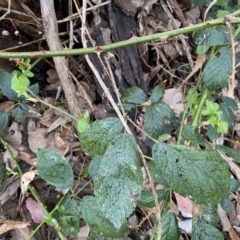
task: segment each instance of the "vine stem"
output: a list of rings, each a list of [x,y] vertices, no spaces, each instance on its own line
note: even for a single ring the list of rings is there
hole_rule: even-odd
[[[12,58],[10,59],[19,58],[33,58],[44,57],[44,58],[60,56],[72,56],[77,55],[92,54],[98,52],[105,52],[110,51],[115,49],[132,45],[152,41],[159,40],[165,41],[169,37],[175,37],[180,35],[189,33],[195,31],[208,28],[219,25],[225,25],[225,18],[220,18],[213,20],[195,25],[191,25],[187,27],[169,31],[160,33],[153,34],[145,36],[131,38],[127,40],[122,41],[106,45],[97,47],[84,48],[78,49],[68,49],[53,51],[45,51],[23,52],[0,52],[0,58]],[[240,18],[233,17],[240,14],[240,10],[238,10],[230,15],[233,23],[240,23]]]

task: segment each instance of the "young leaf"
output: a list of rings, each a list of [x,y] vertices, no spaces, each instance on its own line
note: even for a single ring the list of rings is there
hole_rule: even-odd
[[[54,212],[53,216],[58,222],[62,232],[69,235],[74,236],[78,233],[79,229],[79,221],[80,219],[78,207],[76,200],[72,198],[68,195],[64,200],[61,206]]]
[[[111,117],[113,118],[108,118],[101,120],[93,122],[88,129],[81,134],[80,139],[80,144],[83,150],[87,151],[88,152],[90,156],[97,155],[103,155],[107,147],[107,146],[112,139],[120,133],[122,132],[122,125],[119,119],[115,118]]]
[[[177,220],[175,215],[171,212],[168,212],[164,214],[162,218],[162,234],[161,239],[168,240],[174,240],[179,239],[180,235],[180,232],[178,226]]]
[[[165,133],[165,131],[167,124],[165,123],[167,120],[173,123],[175,119],[175,115],[173,111],[167,104],[163,103],[153,103],[152,105],[147,107],[146,110],[144,118],[144,128],[146,132],[154,138],[158,138],[161,135]]]
[[[219,51],[220,55],[219,57],[215,56],[210,59],[205,66],[203,70],[203,82],[207,89],[211,91],[212,91],[216,90],[225,86],[231,73],[232,65],[232,58],[230,49],[227,47],[222,47]]]
[[[117,230],[109,220],[107,220],[103,213],[102,214],[101,208],[98,204],[98,203],[95,197],[91,196],[85,196],[80,203],[80,207],[82,215],[82,217],[86,223],[90,226],[91,231],[95,230],[99,235],[101,234],[105,237],[114,238],[118,238],[122,236],[127,230],[127,225],[125,220],[120,229],[121,230]]]
[[[86,112],[83,117],[84,118],[82,118],[77,121],[77,130],[81,133],[82,133],[87,129],[88,129],[90,125],[89,126],[90,116],[88,111],[86,111]]]
[[[161,85],[157,85],[153,90],[152,95],[151,93],[150,101],[153,103],[158,102],[163,96],[165,91],[164,90],[162,86]]]
[[[34,76],[33,72],[32,72],[28,70],[22,70],[22,74],[27,77],[33,77]]]
[[[18,76],[16,72],[13,76],[12,80],[12,84],[11,86],[12,90],[13,90],[17,92],[18,96],[19,97],[25,94],[28,86],[30,85],[30,81],[29,80],[26,76],[22,75]]]
[[[62,189],[67,189],[71,187],[73,183],[74,178],[72,169],[70,163],[65,160],[59,153],[53,150],[49,149],[42,149],[37,151],[37,169],[40,177],[55,187]]]
[[[211,239],[218,240],[224,240],[224,238],[222,234],[219,230],[208,224],[203,221],[204,220],[199,219],[195,225],[194,224],[192,235],[192,240],[213,240]]]
[[[136,104],[141,104],[146,101],[148,100],[146,99],[148,99],[146,94],[145,93],[141,88],[137,87],[133,87],[126,89],[124,93],[122,95],[122,99],[126,102]]]
[[[0,110],[0,133],[1,135],[7,126],[8,122],[8,116],[6,112],[2,110]]]
[[[141,194],[142,188],[142,175],[139,155],[137,151],[137,145],[133,137],[127,134],[120,134],[111,141],[106,151],[100,164],[99,173],[99,178],[95,180],[95,193],[99,206],[101,206],[104,216],[111,221],[118,230],[132,212],[136,206],[136,203]]]
[[[18,99],[17,94],[16,92],[11,89],[12,74],[9,73],[5,71],[0,71],[0,88],[3,93],[3,95],[7,97],[9,100],[16,101]]]
[[[159,171],[165,178],[172,190],[183,196],[190,195],[196,203],[202,204],[215,203],[219,202],[228,195],[230,184],[230,177],[227,164],[222,160],[220,155],[215,151],[194,150],[182,145],[165,145],[157,142],[153,147],[153,157]]]

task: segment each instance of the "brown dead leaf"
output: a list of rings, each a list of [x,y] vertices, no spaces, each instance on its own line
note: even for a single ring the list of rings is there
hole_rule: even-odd
[[[69,144],[68,142],[63,140],[60,136],[60,133],[58,132],[53,133],[53,132],[49,134],[47,138],[47,146],[52,149],[57,151],[58,152],[62,155],[64,156],[69,150]]]
[[[78,233],[77,234],[74,238],[74,240],[87,240],[90,232],[90,230],[89,226],[86,225],[86,226],[80,228]]]
[[[46,139],[47,129],[43,128],[37,128],[36,130],[32,132],[28,132],[28,141],[29,147],[32,152],[37,153],[38,149],[46,148],[47,146]]]
[[[24,228],[30,225],[28,222],[14,221],[4,219],[0,219],[0,234],[2,234],[10,230],[15,229]]]
[[[34,170],[27,172],[22,175],[21,178],[21,186],[22,194],[23,194],[27,191],[29,183],[32,181],[37,173],[37,170]]]
[[[22,151],[23,152],[19,152],[18,157],[19,158],[25,162],[32,166],[36,166],[36,158],[32,158],[30,154],[27,153]]]
[[[21,145],[22,141],[22,134],[19,128],[19,124],[15,122],[12,122],[11,126],[10,127],[7,131],[7,133],[4,137],[5,140],[9,142],[12,146],[17,146]]]
[[[6,112],[8,114],[11,112],[14,105],[14,102],[10,101],[6,101],[2,103],[0,103],[0,110],[2,110]]]
[[[47,72],[48,75],[47,82],[53,84],[59,81],[59,78],[56,70],[54,69],[49,69]]]

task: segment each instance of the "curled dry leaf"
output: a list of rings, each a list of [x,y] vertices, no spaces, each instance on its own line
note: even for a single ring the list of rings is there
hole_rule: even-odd
[[[56,70],[54,69],[49,69],[47,72],[48,75],[47,82],[53,84],[59,81],[59,78]]]
[[[47,129],[43,128],[39,128],[32,132],[28,132],[28,141],[29,147],[32,152],[37,153],[37,150],[40,149],[45,148],[47,146],[46,141],[46,137]]]
[[[60,137],[60,133],[58,132],[54,132],[56,133],[52,133],[48,135],[47,140],[47,146],[52,149],[57,151],[58,152],[63,156],[65,156],[65,155],[69,150],[69,143],[65,141]]]
[[[22,175],[21,178],[21,186],[22,194],[23,194],[27,191],[28,187],[28,186],[30,183],[34,178],[37,173],[37,170],[34,170],[27,172]]]
[[[15,122],[13,122],[7,132],[7,133],[4,137],[5,140],[9,142],[12,146],[17,146],[21,145],[22,141],[22,133],[21,133],[19,128],[19,124]]]

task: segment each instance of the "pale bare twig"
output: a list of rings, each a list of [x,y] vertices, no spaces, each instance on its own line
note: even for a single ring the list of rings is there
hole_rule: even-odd
[[[5,18],[9,13],[10,15],[11,8],[10,10],[11,6],[11,0],[8,0],[8,6],[7,10],[4,15],[0,18],[0,21]]]

